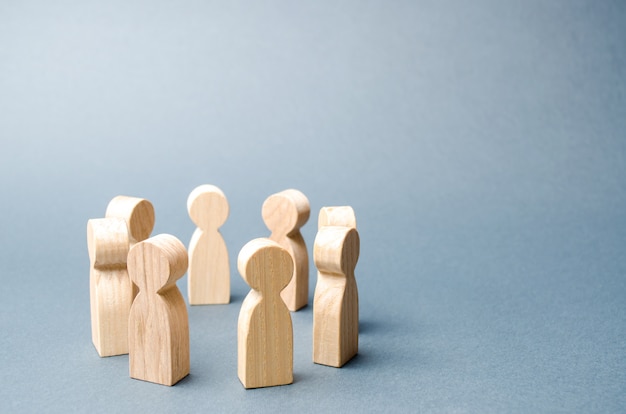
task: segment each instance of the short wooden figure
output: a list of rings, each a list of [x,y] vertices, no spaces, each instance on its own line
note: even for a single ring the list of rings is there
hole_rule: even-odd
[[[308,221],[310,214],[310,208],[309,201],[305,195],[296,189],[289,189],[272,195],[265,200],[262,209],[262,215],[265,223],[271,232],[270,239],[278,243],[289,252],[295,264],[292,277],[287,287],[280,294],[290,311],[295,311],[307,305],[308,301],[309,273],[309,265],[307,248],[299,229]]]
[[[127,256],[129,249],[129,236],[126,222],[122,219],[117,218],[89,219],[87,226],[87,237],[90,262],[90,296],[92,340],[100,357],[128,354],[128,319],[133,297],[133,289],[127,270]]]
[[[152,231],[155,223],[155,215],[153,206],[151,202],[143,198],[124,196],[120,195],[113,198],[109,203],[106,210],[105,217],[117,217],[125,219],[129,228],[130,238],[130,247],[132,248],[133,245],[150,237]]]
[[[353,228],[342,226],[323,226],[318,232],[314,245],[314,261],[318,269],[318,279],[314,296],[313,345],[313,362],[335,367],[341,367],[358,353],[358,293],[354,273],[358,259],[360,242],[357,230]]]
[[[131,307],[129,321],[129,353],[130,377],[170,386],[175,384],[189,373],[190,364],[189,355],[189,341],[188,314],[183,297],[176,285],[176,281],[187,271],[188,257],[184,246],[175,236],[162,234],[150,238],[133,246],[128,254],[128,269],[131,280],[139,287],[139,292]]]
[[[288,284],[293,271],[293,261],[290,254],[278,244],[266,238],[260,238],[248,242],[241,250],[238,257],[238,269],[244,280],[253,288],[244,300],[240,311],[238,323],[238,376],[245,388],[267,387],[293,383],[293,332],[291,316],[280,295],[281,290]]]
[[[218,187],[211,185],[201,185],[193,190],[188,198],[187,204],[189,215],[194,223],[198,226],[192,237],[189,247],[188,294],[190,305],[217,304],[226,304],[230,302],[230,271],[227,247],[222,236],[219,231],[219,227],[225,223],[229,213],[229,206],[225,195]]]
[[[318,217],[318,230],[325,226],[343,226],[357,229],[355,214],[353,208],[350,206],[336,206],[332,207],[321,207]]]

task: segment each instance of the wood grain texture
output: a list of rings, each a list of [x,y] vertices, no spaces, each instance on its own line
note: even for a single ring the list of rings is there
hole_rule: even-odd
[[[120,195],[113,198],[106,207],[105,218],[121,218],[125,220],[127,224],[129,235],[130,249],[137,243],[149,238],[155,225],[155,214],[153,204],[148,200],[143,198]],[[138,287],[132,282],[133,292],[133,299],[137,295]]]
[[[119,195],[113,198],[109,203],[106,210],[105,217],[116,217],[125,219],[128,226],[130,237],[130,243],[131,247],[135,244],[149,238],[155,223],[155,215],[154,208],[151,202],[142,198]]]
[[[280,296],[280,292],[288,283],[293,271],[293,261],[290,254],[276,243],[266,238],[259,238],[251,241],[244,246],[238,255],[238,271],[252,289],[244,300],[240,312],[238,322],[238,376],[245,388],[255,388],[291,384],[293,380],[293,332],[291,316],[288,309]]]
[[[325,226],[343,226],[357,229],[355,213],[351,206],[330,206],[330,207],[321,207],[318,217],[318,230]]]
[[[353,228],[342,226],[323,226],[318,232],[314,245],[314,261],[318,271],[318,278],[314,298],[313,343],[313,362],[335,367],[341,367],[358,353],[358,292],[354,272],[358,260],[360,243],[358,232]]]
[[[297,311],[308,304],[309,274],[309,264],[307,247],[299,229],[308,221],[310,214],[310,206],[309,201],[303,193],[294,189],[288,189],[272,195],[265,200],[262,209],[262,214],[265,224],[271,232],[270,239],[278,243],[289,252],[294,262],[294,268],[292,277],[286,288],[280,293],[290,311]]]
[[[229,213],[229,206],[225,195],[218,187],[211,185],[201,185],[193,190],[188,198],[187,205],[190,218],[198,227],[193,234],[189,247],[188,296],[190,305],[217,304],[226,304],[230,302],[230,268],[227,247],[219,229],[225,222]]]
[[[92,340],[99,355],[104,357],[124,354],[128,354],[128,319],[131,305],[134,297],[132,285],[127,270],[127,256],[129,249],[129,234],[125,220],[117,218],[89,219],[87,226],[87,239],[90,262],[90,300],[92,335]]]
[[[130,377],[170,386],[176,383],[188,374],[190,368],[188,315],[184,299],[175,283],[187,271],[188,257],[184,245],[174,236],[162,234],[150,238],[133,246],[128,255],[128,269],[131,279],[139,287],[139,292],[132,305],[129,318],[129,353]]]

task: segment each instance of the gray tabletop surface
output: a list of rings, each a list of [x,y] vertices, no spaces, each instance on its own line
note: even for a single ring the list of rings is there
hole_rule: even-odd
[[[0,264],[3,297],[0,303],[0,411],[5,412],[585,412],[622,412],[626,411],[626,5],[624,1],[259,1],[4,1],[0,2]],[[154,203],[157,219],[154,233],[173,233],[187,246],[195,227],[186,213],[186,199],[192,188],[207,182],[221,187],[231,203],[230,217],[221,229],[231,256],[232,304],[189,308],[191,375],[172,388],[129,379],[127,356],[99,358],[91,342],[86,221],[103,216],[108,200],[119,194],[145,197]],[[249,289],[236,270],[237,253],[248,240],[268,235],[260,214],[265,197],[289,187],[303,191],[311,202],[311,220],[301,229],[311,255],[321,206],[352,205],[356,212],[362,249],[356,272],[360,297],[360,354],[341,370],[312,364],[312,297],[317,274],[311,259],[310,306],[292,315],[294,328],[294,384],[246,391],[237,378],[236,332],[239,308]],[[177,283],[186,299],[186,275]]]

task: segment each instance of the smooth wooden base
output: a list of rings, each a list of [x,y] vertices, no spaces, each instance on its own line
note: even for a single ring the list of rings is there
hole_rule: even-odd
[[[198,227],[192,237],[189,247],[188,296],[190,305],[230,304],[230,269],[226,245],[221,235],[217,232],[211,236]]]

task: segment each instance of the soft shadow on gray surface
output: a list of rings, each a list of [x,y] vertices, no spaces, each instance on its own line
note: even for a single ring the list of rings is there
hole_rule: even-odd
[[[625,313],[626,175],[626,24],[626,7],[622,1],[432,2],[227,2],[57,2],[26,0],[0,3],[0,264],[5,297],[0,304],[0,364],[4,374],[0,389],[0,411],[187,412],[279,411],[310,412],[623,412],[626,405]],[[155,233],[171,233],[187,244],[195,227],[186,212],[186,200],[193,187],[207,182],[220,186],[228,196],[232,212],[221,230],[230,252],[232,299],[230,306],[190,307],[191,378],[172,388],[129,379],[127,357],[99,359],[90,341],[89,290],[85,230],[87,219],[101,217],[109,200],[119,194],[147,197],[156,208]],[[302,232],[312,253],[317,213],[322,206],[350,204],[356,211],[362,251],[357,270],[361,319],[360,354],[342,370],[311,363],[312,307],[294,314],[294,385],[246,392],[237,379],[237,317],[248,288],[236,271],[237,251],[251,239],[268,235],[259,213],[266,196],[286,188],[299,188],[311,200],[311,218]],[[177,285],[186,296],[185,279]]]
[[[377,334],[381,334],[388,333],[391,329],[391,324],[386,324],[379,320],[374,320],[370,319],[368,320],[359,320],[359,334],[362,335]]]

